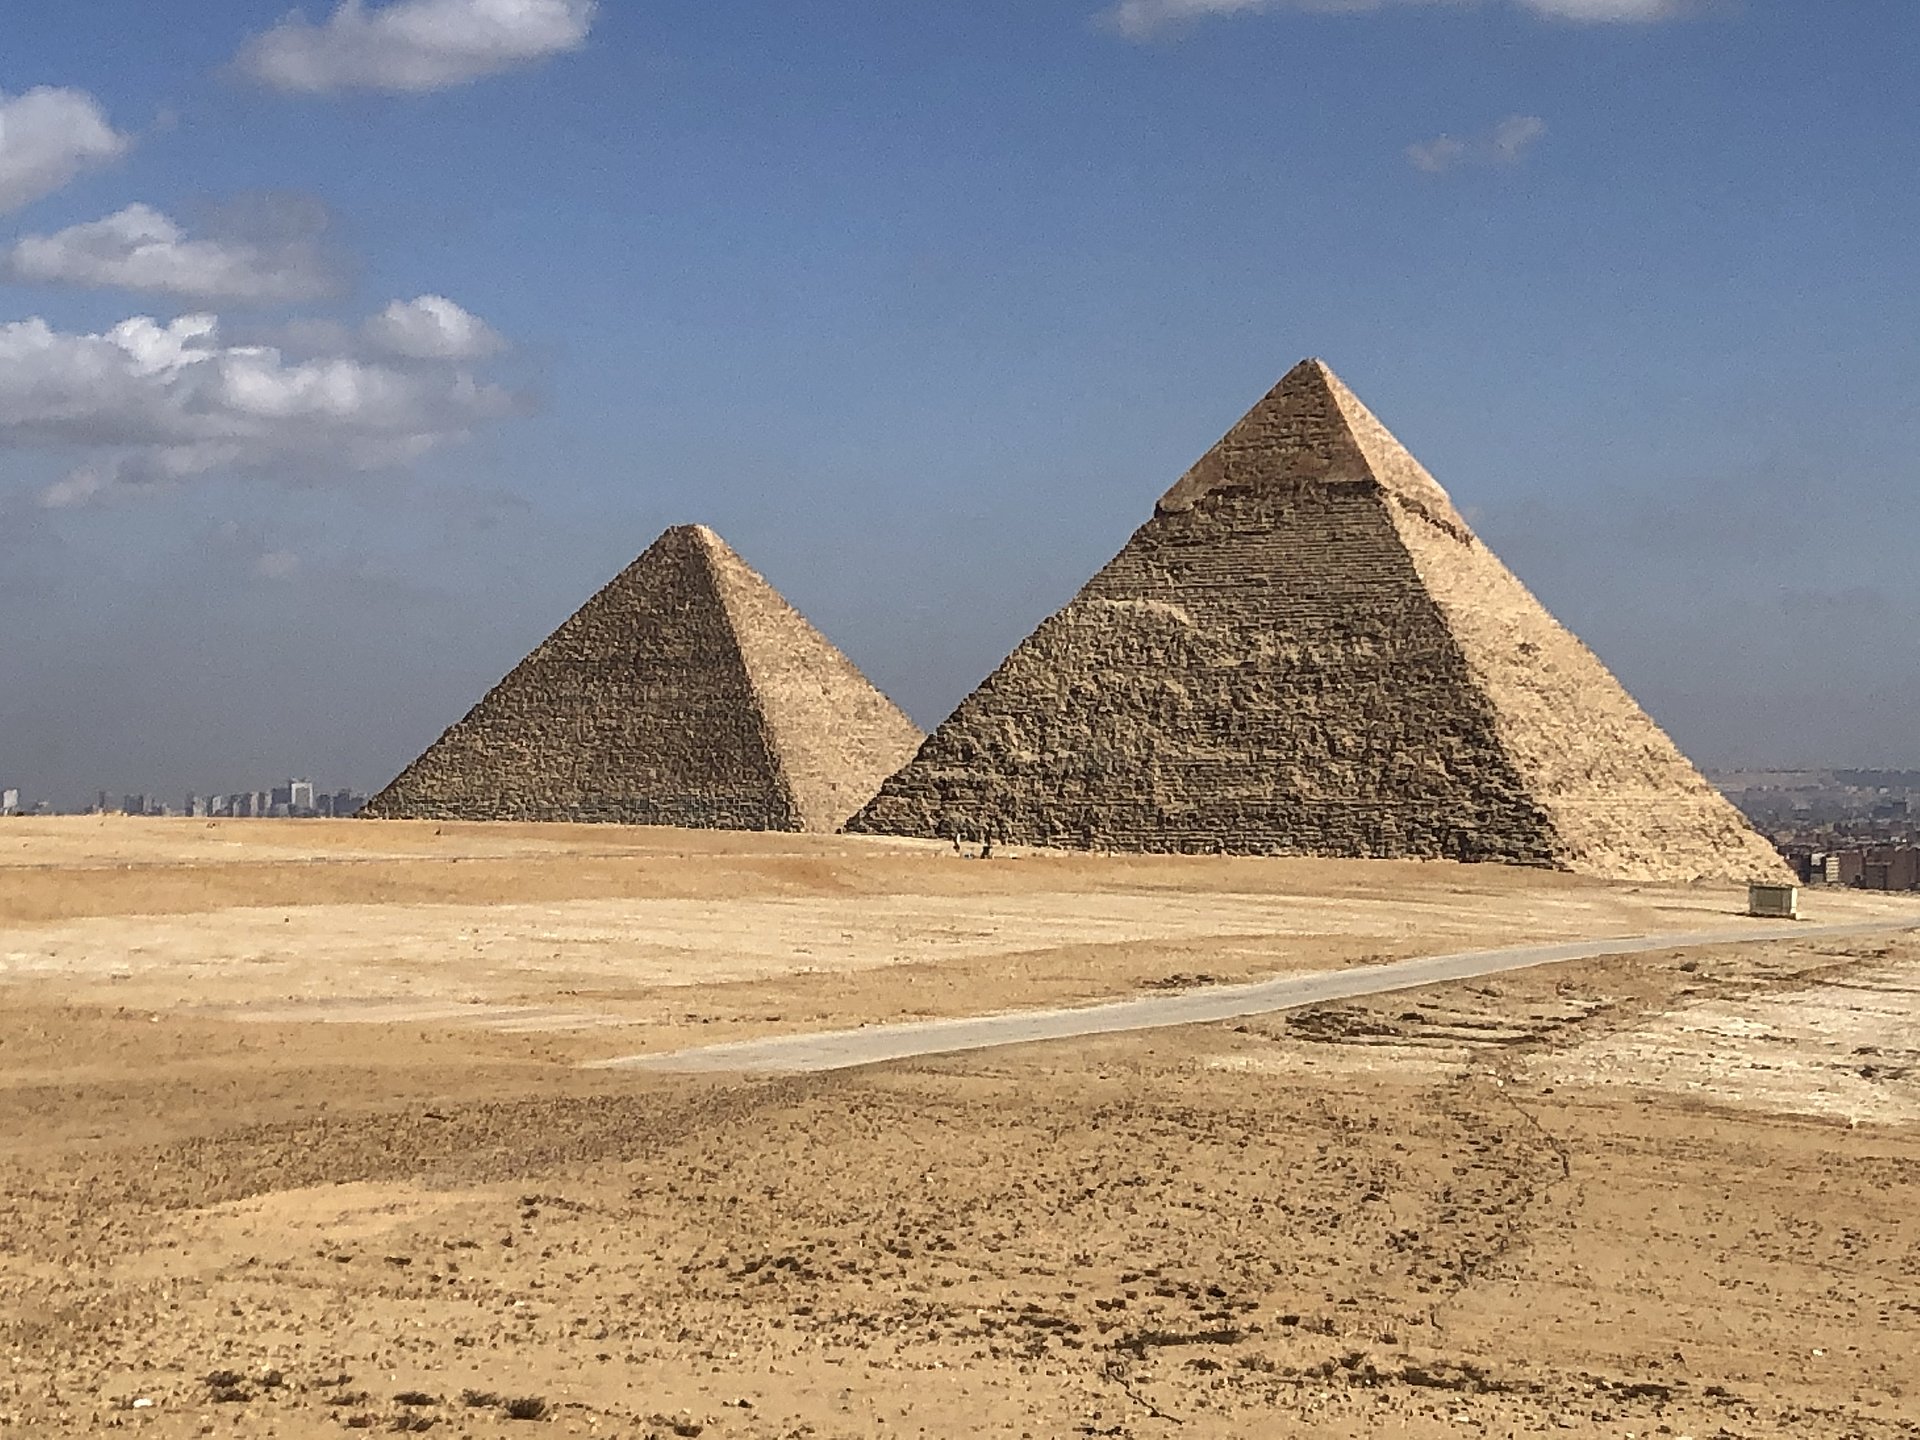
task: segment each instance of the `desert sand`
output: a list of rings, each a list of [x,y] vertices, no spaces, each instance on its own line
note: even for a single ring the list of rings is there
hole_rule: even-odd
[[[1005,854],[985,862],[916,842],[591,827],[87,819],[6,822],[0,846],[0,1430],[25,1435],[337,1435],[344,1431],[633,1436],[1590,1434],[1896,1436],[1920,1431],[1920,936],[1757,942],[1566,964],[1246,1021],[949,1056],[816,1076],[693,1076],[595,1068],[594,1061],[755,1036],[1073,1003],[1481,946],[1737,926],[1732,890],[1607,883],[1543,871],[1443,864]],[[1817,891],[1809,920],[1920,920],[1914,898]]]

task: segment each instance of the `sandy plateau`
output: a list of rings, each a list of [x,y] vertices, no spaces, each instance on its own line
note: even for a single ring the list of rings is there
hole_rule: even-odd
[[[1235,1022],[786,1077],[689,1076],[591,1067],[590,1061],[759,1036],[1073,1003],[1471,948],[1739,926],[1731,890],[1608,884],[1535,871],[1436,864],[1021,855],[972,861],[934,844],[591,827],[69,819],[0,826],[0,1431],[25,1435],[337,1435],[346,1432],[667,1437],[1460,1435],[1915,1436],[1920,1422],[1920,932],[1741,943],[1565,964]],[[1913,898],[1814,892],[1810,920],[1920,922]]]

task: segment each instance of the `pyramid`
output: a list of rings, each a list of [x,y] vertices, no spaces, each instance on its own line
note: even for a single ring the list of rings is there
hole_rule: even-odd
[[[717,535],[701,525],[670,528],[632,564],[567,620],[360,813],[375,818],[583,821],[755,830],[833,832],[916,749],[922,732]]]
[[[1072,601],[1025,640],[848,823],[853,832],[935,837],[970,834],[1041,846],[1128,851],[1441,858],[1508,862],[1635,879],[1778,878],[1783,862],[1690,764],[1595,657],[1477,540],[1444,491],[1323,363],[1299,364],[1158,502],[1154,516]]]

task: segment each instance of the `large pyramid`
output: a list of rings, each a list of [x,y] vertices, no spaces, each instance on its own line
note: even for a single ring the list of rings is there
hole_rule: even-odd
[[[1642,879],[1778,878],[1783,867],[1769,845],[1715,792],[1589,650],[1555,620],[1473,534],[1441,488],[1325,365],[1311,359],[1296,367],[1160,500],[1154,516],[1072,601],[1021,644],[847,825],[851,831],[917,836],[990,835],[1015,843],[1086,849],[1437,858],[1518,863]]]
[[[578,610],[360,813],[377,818],[585,821],[778,831],[835,831],[917,747],[923,736],[907,717],[712,531],[697,525],[669,529],[631,565]]]

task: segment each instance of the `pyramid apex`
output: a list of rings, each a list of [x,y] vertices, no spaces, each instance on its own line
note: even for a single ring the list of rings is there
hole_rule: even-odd
[[[710,564],[727,557],[734,557],[738,554],[713,528],[701,523],[684,523],[671,526],[661,532],[650,549],[662,546],[703,557]]]
[[[1309,356],[1301,360],[1286,372],[1274,388],[1274,394],[1303,384],[1317,382],[1323,385],[1330,384],[1345,388],[1336,373],[1328,363],[1317,357]]]
[[[1205,496],[1223,490],[1332,481],[1363,481],[1370,478],[1367,462],[1346,421],[1342,397],[1351,395],[1324,361],[1309,356],[1295,365],[1197,462],[1160,499],[1155,511],[1163,515],[1188,511]]]
[[[1202,498],[1219,491],[1307,485],[1366,483],[1375,485],[1403,505],[1464,541],[1471,533],[1440,486],[1375,417],[1324,360],[1310,356],[1300,361],[1199,461],[1159,499],[1155,512],[1163,516],[1191,510]]]

